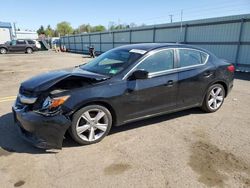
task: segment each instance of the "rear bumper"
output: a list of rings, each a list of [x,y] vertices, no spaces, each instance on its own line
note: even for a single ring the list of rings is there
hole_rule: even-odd
[[[63,115],[58,115],[47,117],[34,112],[25,112],[24,110],[20,110],[13,107],[12,110],[13,110],[14,120],[20,133],[23,138],[24,139],[29,142],[36,147],[46,149],[61,149],[64,136],[65,133],[71,124],[71,121]]]

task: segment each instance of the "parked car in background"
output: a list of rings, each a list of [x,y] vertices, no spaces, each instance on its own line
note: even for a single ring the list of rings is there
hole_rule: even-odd
[[[4,44],[0,44],[0,54],[4,54],[12,52],[24,52],[29,54],[33,53],[33,52],[38,50],[38,48],[36,46],[36,42],[33,40],[26,40],[17,39],[19,40],[15,40],[9,41]]]
[[[232,89],[234,76],[234,66],[231,64],[220,59],[211,53],[203,49],[191,46],[178,44],[138,44],[122,46],[111,50],[99,56],[88,63],[72,69],[51,72],[37,76],[26,81],[21,84],[17,98],[13,108],[14,118],[24,138],[40,148],[61,148],[65,132],[68,130],[75,141],[81,144],[91,144],[101,141],[108,133],[112,126],[117,126],[131,122],[151,117],[195,107],[199,107],[206,112],[215,112],[222,106],[224,99]]]

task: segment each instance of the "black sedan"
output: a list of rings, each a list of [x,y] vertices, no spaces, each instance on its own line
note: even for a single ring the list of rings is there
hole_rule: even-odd
[[[81,144],[92,144],[100,141],[108,134],[112,126],[118,126],[131,122],[151,117],[195,107],[200,107],[206,112],[215,112],[222,106],[224,99],[233,87],[234,69],[233,65],[218,58],[211,53],[203,49],[186,45],[176,44],[138,44],[119,47],[111,50],[103,54],[89,62],[69,70],[64,70],[51,72],[34,77],[22,83],[13,110],[14,118],[23,137],[39,148],[61,148],[65,132],[68,130],[75,141]]]

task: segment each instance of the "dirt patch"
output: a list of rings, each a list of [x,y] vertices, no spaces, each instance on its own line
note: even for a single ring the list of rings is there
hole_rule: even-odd
[[[25,181],[21,180],[17,182],[14,184],[14,187],[19,187],[25,184]]]
[[[130,169],[132,167],[128,164],[124,164],[120,163],[121,164],[117,163],[119,164],[113,164],[105,168],[104,171],[105,175],[114,175],[121,174]]]
[[[1,148],[0,149],[0,157],[3,156],[7,156],[11,154],[11,153]]]
[[[208,186],[215,186],[224,187],[225,182],[228,178],[228,173],[234,173],[234,179],[239,180],[245,185],[249,185],[250,169],[250,165],[246,164],[245,162],[241,160],[231,153],[220,149],[216,146],[211,144],[205,140],[201,140],[203,141],[198,141],[193,144],[191,148],[191,153],[189,164],[192,169],[200,175],[199,180],[202,184],[203,183]],[[247,177],[243,176],[242,173],[246,174]]]

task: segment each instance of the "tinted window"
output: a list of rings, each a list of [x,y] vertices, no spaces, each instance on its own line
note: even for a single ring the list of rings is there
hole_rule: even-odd
[[[12,45],[16,45],[17,43],[17,41],[16,40],[12,40],[10,44]]]
[[[28,44],[35,44],[35,42],[31,40],[28,40]]]
[[[199,51],[186,49],[179,49],[179,67],[183,67],[195,65],[201,64],[205,62],[207,57],[207,56],[208,55]],[[201,54],[205,54],[206,56],[205,56]]]
[[[166,50],[158,52],[157,53],[150,56],[146,59],[139,65],[138,65],[136,69],[139,70],[145,70],[149,72],[150,73],[162,71],[171,69],[173,68],[174,60],[174,54],[173,50]]]
[[[26,44],[24,40],[17,40],[17,44],[20,44],[18,45],[22,44]]]

